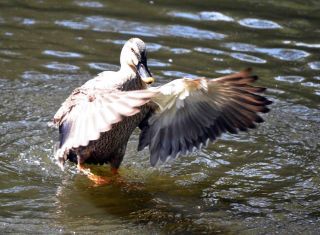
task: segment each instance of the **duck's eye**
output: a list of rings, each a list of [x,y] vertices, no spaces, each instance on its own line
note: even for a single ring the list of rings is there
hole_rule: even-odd
[[[140,60],[140,56],[132,47],[131,50],[138,59]]]

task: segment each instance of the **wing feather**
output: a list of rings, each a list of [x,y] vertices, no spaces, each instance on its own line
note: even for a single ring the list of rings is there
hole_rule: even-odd
[[[169,158],[174,158],[180,154],[185,154],[206,145],[209,140],[213,141],[223,133],[228,132],[235,134],[239,131],[245,131],[256,127],[256,123],[260,123],[264,121],[257,113],[265,113],[270,110],[266,107],[273,102],[258,94],[266,90],[264,88],[251,85],[259,78],[254,75],[250,75],[252,69],[247,69],[238,73],[214,79],[198,78],[193,80],[187,79],[178,79],[152,90],[158,92],[151,100],[159,105],[159,110],[152,115],[145,126],[142,130],[140,136],[138,150],[149,147],[150,153],[150,161],[153,166],[159,161],[164,162]]]
[[[89,142],[100,138],[101,133],[105,132],[110,130],[114,124],[120,122],[125,117],[131,116],[136,114],[141,110],[138,108],[147,103],[155,93],[154,91],[130,91],[126,92],[105,90],[106,89],[87,89],[77,88],[71,95],[62,105],[54,117],[54,123],[59,126],[60,138],[60,147],[63,151],[81,146],[87,146]]]

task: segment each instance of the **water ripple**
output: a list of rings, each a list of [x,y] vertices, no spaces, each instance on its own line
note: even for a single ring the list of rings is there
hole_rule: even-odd
[[[320,84],[319,83],[309,82],[304,82],[306,83],[302,83],[300,84],[306,87],[309,87],[320,88]]]
[[[198,14],[183,12],[174,12],[176,11],[167,13],[167,15],[175,17],[188,19],[195,20],[200,20],[200,16]]]
[[[209,54],[218,55],[229,55],[233,58],[238,59],[238,60],[252,63],[262,64],[267,62],[267,61],[258,57],[250,55],[243,53],[233,53],[223,52],[225,51],[209,48],[198,47],[194,48],[195,51]],[[216,61],[219,58],[215,58]]]
[[[50,79],[50,76],[47,74],[42,73],[37,71],[27,71],[23,72],[23,73],[21,77],[24,79],[29,80],[46,80]]]
[[[148,43],[147,46],[147,51],[152,52],[158,51],[163,48],[165,48],[163,45],[155,43]]]
[[[22,55],[21,53],[10,50],[0,50],[0,54],[7,56],[8,56],[12,57],[10,56],[15,57]]]
[[[309,62],[308,65],[311,69],[316,70],[320,70],[320,61],[315,61],[313,62]]]
[[[168,47],[162,45],[157,43],[148,42],[146,45],[147,47],[147,51],[149,52],[153,52],[158,51],[162,49],[167,49]],[[117,45],[121,45],[121,46],[125,44],[126,42],[126,40],[119,40],[103,39],[99,39],[96,41],[103,42],[107,42],[112,43]]]
[[[5,189],[1,189],[0,192],[2,194],[13,194],[20,193],[26,191],[37,189],[37,187],[35,186],[16,186],[9,188]]]
[[[215,72],[221,74],[229,74],[237,72],[236,71],[232,69],[224,69],[220,70],[216,70]]]
[[[57,20],[54,22],[57,26],[58,25],[72,29],[82,30],[84,29],[88,29],[89,27],[89,25],[82,22],[78,22],[69,20]]]
[[[268,198],[262,198],[264,197],[257,198],[253,197],[248,199],[248,203],[250,206],[263,208],[266,207],[272,206],[272,201]]]
[[[224,46],[225,47],[235,51],[246,52],[255,52],[259,49],[258,48],[257,46],[253,44],[243,43],[236,42],[233,42],[229,43],[225,43],[223,44]]]
[[[241,203],[231,203],[230,205],[232,209],[232,210],[242,213],[259,214],[263,213],[262,212],[266,213],[269,211],[267,210],[261,210],[260,208],[256,208],[252,206],[243,204]]]
[[[81,69],[78,66],[64,63],[55,62],[51,62],[51,63],[46,64],[43,66],[49,69],[60,71],[75,71]]]
[[[69,58],[82,58],[83,56],[83,55],[78,53],[72,52],[59,51],[51,50],[45,50],[41,53],[45,55],[55,56],[53,57]]]
[[[290,75],[292,76],[278,76],[274,78],[275,80],[289,83],[300,83],[300,82],[304,81],[304,77],[298,76],[294,76]]]
[[[85,29],[90,28],[95,31],[104,32],[119,32],[123,34],[132,34],[136,35],[152,37],[163,36],[167,36],[188,38],[199,39],[213,39],[220,40],[226,37],[226,35],[206,30],[199,29],[189,26],[173,25],[169,25],[165,26],[159,25],[144,24],[137,22],[132,21],[130,22],[122,20],[115,19],[98,16],[90,16],[85,18],[83,22],[78,22],[67,20],[55,21],[56,24],[73,29]]]
[[[106,43],[104,42],[111,43],[117,45],[124,45],[126,42],[126,40],[119,40],[105,39],[98,39],[95,41],[100,42]]]
[[[152,59],[148,60],[148,66],[153,67],[167,67],[172,65],[169,63],[165,63],[155,59]]]
[[[249,165],[242,168],[238,170],[235,169],[227,172],[227,174],[229,174],[233,176],[242,176],[246,178],[254,178],[267,179],[265,180],[271,179],[275,179],[280,177],[280,176],[274,173],[270,173],[272,172],[272,169],[268,170],[270,169],[257,168],[256,166],[251,166]]]
[[[310,55],[308,52],[301,50],[296,49],[276,48],[260,48],[255,45],[251,44],[232,42],[234,43],[224,43],[223,45],[228,48],[235,51],[248,52],[253,52],[266,54],[273,57],[281,60],[290,61],[295,61],[309,56]]]
[[[287,40],[283,41],[284,44],[291,44],[297,46],[305,47],[310,48],[320,48],[320,44],[314,44],[299,42]]]
[[[226,53],[227,52],[223,52],[225,51],[209,48],[199,47],[195,47],[194,49],[195,51],[205,53],[217,55],[222,55]]]
[[[105,6],[102,3],[93,1],[79,1],[81,2],[76,1],[75,4],[82,7],[97,8],[101,8]]]
[[[259,58],[255,56],[250,55],[242,53],[231,53],[230,56],[236,59],[240,59],[239,60],[248,62],[253,63],[260,63],[258,64],[266,63],[267,61],[263,59]]]
[[[175,54],[187,54],[191,52],[191,50],[183,48],[172,48],[169,50]]]
[[[195,75],[179,71],[162,71],[162,74],[166,75],[164,76],[173,77],[179,77],[179,78],[183,77],[190,78],[195,78],[199,76]]]
[[[268,55],[281,60],[290,61],[294,61],[299,60],[303,58],[308,57],[310,54],[307,52],[301,50],[295,49],[274,48],[260,48],[256,51],[263,53],[268,54]]]
[[[187,26],[173,25],[164,28],[163,33],[159,33],[160,35],[165,36],[167,35],[172,36],[177,36],[186,38],[205,39],[213,39],[220,40],[226,37],[226,35],[206,30],[201,30],[193,27]],[[161,28],[160,26],[159,32],[162,32]]]
[[[282,26],[275,22],[269,20],[265,20],[252,18],[246,18],[238,21],[240,25],[251,28],[262,29],[277,29],[282,28]]]
[[[104,71],[109,71],[107,70],[114,71],[115,71],[119,69],[119,66],[111,64],[106,63],[102,63],[92,62],[87,64],[89,65],[88,66],[93,69]]]
[[[231,22],[235,20],[231,17],[223,14],[219,12],[212,11],[208,12],[210,11],[202,11],[204,12],[200,12],[200,17],[202,20],[215,21],[224,21]]]
[[[231,17],[223,14],[219,12],[211,11],[206,11],[200,12],[196,14],[194,13],[181,12],[177,12],[173,11],[175,12],[169,12],[168,15],[171,16],[188,19],[200,21],[200,20],[209,21],[224,21],[231,22],[235,20]]]
[[[22,24],[27,25],[34,25],[36,22],[36,20],[28,18],[24,18],[22,22]]]

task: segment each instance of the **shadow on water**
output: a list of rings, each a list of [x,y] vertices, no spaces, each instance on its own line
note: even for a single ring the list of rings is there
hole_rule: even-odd
[[[164,176],[157,174],[149,175],[150,179],[145,182],[141,183],[141,178],[137,178],[138,182],[113,183],[110,185],[96,186],[84,179],[84,176],[77,176],[71,181],[65,181],[63,185],[58,187],[56,195],[57,199],[56,208],[59,215],[58,220],[65,224],[71,224],[70,228],[64,229],[77,232],[92,232],[98,229],[101,231],[108,231],[119,222],[127,224],[125,230],[130,231],[130,226],[144,226],[143,231],[178,233],[183,233],[187,232],[191,234],[208,233],[227,233],[229,229],[214,221],[202,218],[200,214],[200,206],[195,206],[195,200],[199,205],[200,201],[199,198],[186,194],[181,188],[168,191],[169,185],[174,185],[174,180]],[[126,172],[132,181],[131,173]],[[101,227],[101,222],[105,224],[106,227]]]

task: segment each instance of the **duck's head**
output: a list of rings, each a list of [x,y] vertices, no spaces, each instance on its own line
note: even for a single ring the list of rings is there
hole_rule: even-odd
[[[150,84],[154,82],[154,78],[153,78],[151,73],[148,68],[147,64],[146,47],[145,43],[142,40],[138,38],[130,38],[125,44],[121,52],[120,59],[121,69],[130,70],[134,73],[139,75],[139,76],[146,84]]]

